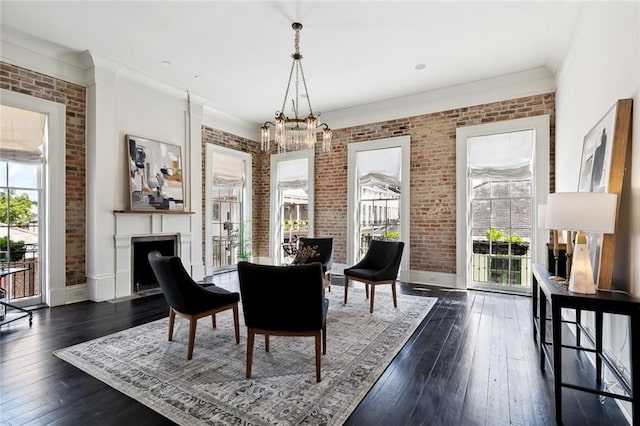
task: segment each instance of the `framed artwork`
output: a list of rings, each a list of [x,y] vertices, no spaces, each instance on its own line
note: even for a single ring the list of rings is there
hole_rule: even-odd
[[[181,148],[182,147],[126,134],[126,140],[128,157],[127,161],[131,211],[184,211],[184,194],[182,168]]]
[[[578,187],[578,192],[601,192],[614,193],[618,195],[616,214],[616,229],[618,220],[628,141],[631,133],[631,115],[632,99],[622,99],[617,102],[588,133],[584,139]],[[590,254],[594,277],[599,288],[604,289],[610,289],[612,284],[615,243],[616,234],[587,233],[587,242]]]

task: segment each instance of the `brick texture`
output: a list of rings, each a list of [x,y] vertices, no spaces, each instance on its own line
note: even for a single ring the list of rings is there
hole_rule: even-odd
[[[66,281],[67,286],[86,283],[85,254],[86,203],[85,194],[86,181],[85,166],[85,133],[86,111],[86,91],[84,87],[6,63],[0,61],[0,88],[63,104],[66,106],[66,177],[65,181],[66,187],[65,195],[66,213],[65,223]]]
[[[411,258],[410,269],[417,270],[450,273],[456,273],[456,129],[460,127],[540,115],[549,114],[551,127],[550,170],[554,171],[555,133],[555,94],[540,95],[469,107],[335,130],[330,154],[316,148],[315,179],[315,236],[334,238],[334,262],[346,263],[347,203],[347,143],[358,142],[408,135],[411,139],[410,182]],[[551,180],[552,191],[554,186],[552,171]]]

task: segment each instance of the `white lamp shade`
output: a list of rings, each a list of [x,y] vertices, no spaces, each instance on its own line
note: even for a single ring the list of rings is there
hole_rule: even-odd
[[[566,192],[548,194],[546,212],[546,226],[551,229],[574,231],[595,232],[610,234],[614,232],[616,215],[617,195],[609,193],[589,192]]]

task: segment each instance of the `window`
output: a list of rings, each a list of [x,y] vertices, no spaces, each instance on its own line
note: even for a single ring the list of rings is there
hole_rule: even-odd
[[[546,257],[546,246],[538,241],[545,241],[545,231],[533,225],[537,222],[537,210],[534,206],[545,203],[549,185],[548,180],[549,116],[534,117],[457,129],[457,248],[458,288],[472,287],[507,288],[512,291],[530,291],[530,266],[532,262],[543,262]]]
[[[408,136],[348,144],[348,209],[347,264],[354,264],[366,253],[372,239],[404,241],[405,245],[400,271],[401,279],[408,279],[410,239],[409,230],[409,166],[410,140]]]
[[[270,258],[279,263],[288,263],[292,260],[300,237],[313,237],[314,221],[314,153],[313,149],[277,154],[272,154],[271,159],[271,209],[270,234]]]
[[[206,151],[205,220],[205,254],[207,273],[234,268],[238,261],[252,255],[251,196],[252,159],[250,154],[213,145],[207,145]]]

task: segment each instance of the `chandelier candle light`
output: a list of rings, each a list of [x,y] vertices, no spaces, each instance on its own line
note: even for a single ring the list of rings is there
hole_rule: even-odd
[[[566,271],[569,277],[569,291],[585,294],[594,294],[596,290],[593,274],[593,270],[589,253],[585,232],[591,232],[607,234],[614,234],[617,203],[617,195],[609,193],[589,192],[553,193],[548,195],[546,213],[546,226],[552,229],[571,231],[578,231],[575,240],[571,269]],[[567,242],[567,254],[568,256],[571,244],[571,237]]]
[[[314,147],[316,142],[316,130],[321,127],[323,140],[322,147],[322,152],[330,152],[332,135],[331,130],[326,123],[318,123],[319,113],[314,114],[311,105],[301,61],[303,57],[300,52],[299,41],[302,24],[293,22],[292,27],[295,32],[295,39],[294,44],[295,52],[291,55],[293,59],[284,99],[281,109],[275,113],[275,123],[267,120],[261,128],[261,151],[269,151],[271,138],[270,126],[275,127],[275,136],[274,141],[278,147],[278,153]],[[305,118],[300,118],[299,114],[300,80],[303,87],[309,110],[309,115]],[[291,99],[293,116],[292,118],[285,115],[284,110],[288,99],[294,73],[295,73],[294,92]]]

